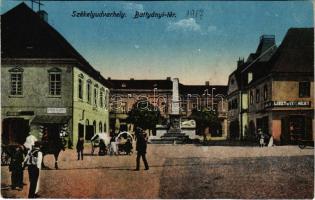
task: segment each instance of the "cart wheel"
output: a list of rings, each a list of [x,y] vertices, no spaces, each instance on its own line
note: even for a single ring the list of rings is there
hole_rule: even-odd
[[[11,160],[10,155],[9,157],[9,153],[8,155],[5,151],[2,151],[1,156],[1,165],[9,165]]]
[[[301,142],[298,144],[298,145],[300,149],[303,149],[307,146]]]

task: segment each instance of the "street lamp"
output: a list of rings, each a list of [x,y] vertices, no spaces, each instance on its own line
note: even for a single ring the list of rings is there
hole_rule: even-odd
[[[212,111],[214,111],[213,104],[214,104],[213,99],[213,94],[214,96],[213,91],[217,88],[212,88],[212,95],[211,93],[212,101]]]

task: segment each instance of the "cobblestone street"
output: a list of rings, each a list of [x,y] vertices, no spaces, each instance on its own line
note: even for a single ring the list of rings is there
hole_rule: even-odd
[[[59,160],[59,170],[54,169],[53,156],[45,156],[45,162],[51,169],[41,171],[41,185],[39,194],[44,198],[313,198],[314,181],[314,167],[313,148],[300,150],[297,146],[280,146],[269,148],[247,147],[228,147],[220,146],[206,147],[191,145],[152,145],[148,145],[148,160],[150,167],[150,171],[145,171],[141,162],[141,171],[132,171],[135,167],[135,153],[130,156],[123,155],[117,156],[90,156],[88,147],[84,148],[86,154],[83,161],[76,161],[76,150],[67,150],[61,153]],[[1,183],[2,187],[2,196],[6,198],[26,198],[28,191],[28,175],[26,170],[24,174],[24,182],[27,183],[23,191],[19,191],[8,189],[10,182],[10,174],[7,166],[3,166]]]

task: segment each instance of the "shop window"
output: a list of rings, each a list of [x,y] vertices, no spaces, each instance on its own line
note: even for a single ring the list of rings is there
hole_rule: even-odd
[[[9,69],[10,74],[10,78],[11,84],[10,82],[11,88],[10,94],[13,95],[23,95],[22,89],[23,83],[23,69],[19,67],[17,67],[10,70]]]
[[[299,97],[303,98],[306,97],[310,97],[310,82],[299,82]]]

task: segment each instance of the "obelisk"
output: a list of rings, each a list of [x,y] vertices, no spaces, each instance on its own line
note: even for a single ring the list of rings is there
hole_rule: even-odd
[[[177,78],[173,78],[172,99],[171,112],[169,115],[170,123],[170,127],[168,131],[168,133],[173,133],[178,134],[176,133],[181,133],[181,129],[180,124],[181,120],[180,116],[179,91],[179,87],[178,89],[179,83],[179,79]]]
[[[173,78],[172,95],[172,105],[171,114],[175,115],[179,115],[179,91],[178,87],[179,83],[179,79],[177,78]]]

